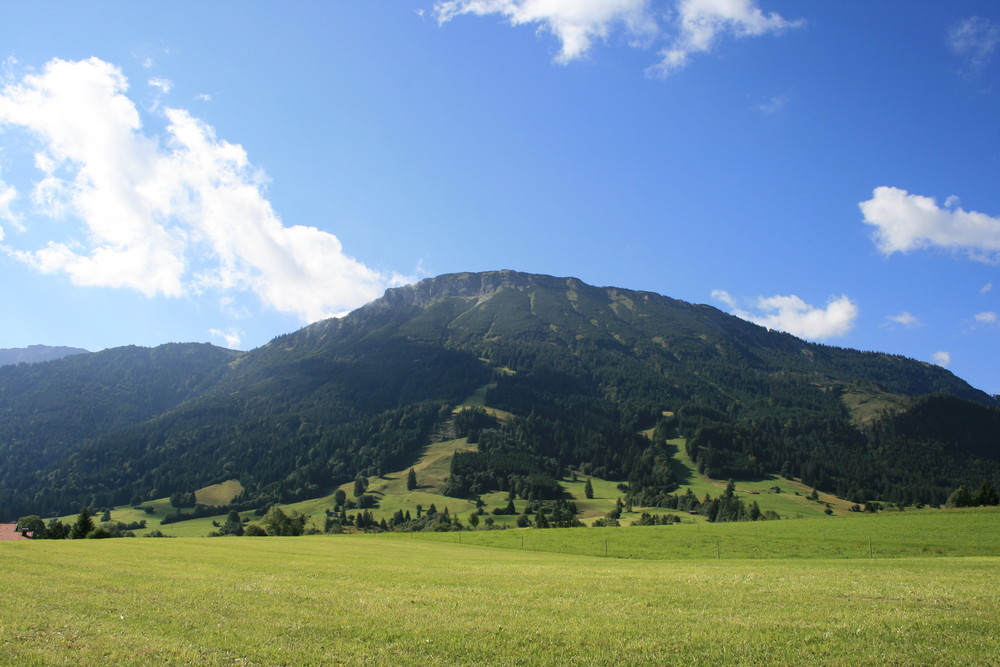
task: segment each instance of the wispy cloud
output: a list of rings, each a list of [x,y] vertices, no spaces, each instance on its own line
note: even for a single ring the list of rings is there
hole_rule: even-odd
[[[727,305],[733,315],[769,328],[786,332],[806,339],[821,340],[845,335],[853,328],[859,313],[859,307],[847,296],[832,297],[824,307],[818,307],[807,303],[797,295],[777,295],[769,297],[757,297],[753,311],[739,307],[737,300],[724,290],[716,290],[711,293],[713,298]]]
[[[735,309],[738,308],[738,303],[734,297],[729,292],[725,290],[716,289],[711,292],[710,297],[723,303],[731,309]]]
[[[966,252],[971,258],[983,261],[995,261],[1000,250],[1000,218],[974,211],[967,211],[955,205],[956,200],[950,197],[943,208],[934,198],[912,194],[899,188],[882,186],[874,189],[873,198],[859,204],[865,223],[876,227],[875,242],[881,252],[887,255],[900,252],[936,247]]]
[[[56,239],[56,226],[48,225],[50,241],[41,249],[8,248],[6,252],[41,272],[67,274],[75,285],[134,289],[150,297],[161,295],[176,297],[214,289],[224,294],[251,292],[266,306],[311,321],[355,307],[379,295],[395,278],[370,268],[345,253],[337,237],[313,226],[284,225],[265,196],[263,173],[251,164],[243,147],[218,138],[214,129],[181,108],[163,108],[167,125],[163,136],[145,134],[136,105],[126,94],[129,84],[119,68],[96,58],[75,62],[53,60],[41,71],[0,89],[0,127],[30,132],[41,144],[34,163],[41,173],[32,193],[31,225],[38,231],[58,216],[79,224],[71,238]]]
[[[966,63],[968,70],[972,73],[979,73],[989,61],[1000,42],[1000,24],[992,20],[976,16],[964,18],[952,25],[947,32],[947,43],[950,49]]]
[[[157,89],[163,94],[167,94],[172,90],[173,82],[168,79],[160,77],[154,77],[148,80],[149,85]]]
[[[984,311],[974,315],[974,320],[978,325],[985,326],[992,326],[1000,322],[1000,317],[996,312],[990,311]]]
[[[777,113],[786,107],[790,99],[787,94],[783,94],[779,95],[775,95],[756,105],[757,110],[766,115],[772,115]]]
[[[621,33],[631,45],[638,48],[659,48],[659,62],[648,69],[650,76],[666,76],[685,67],[694,54],[709,52],[724,36],[737,38],[777,33],[802,25],[802,21],[788,21],[776,13],[765,14],[753,0],[675,0],[668,2],[653,0],[442,0],[434,4],[434,13],[439,23],[443,24],[461,15],[501,16],[512,25],[535,25],[539,31],[554,35],[560,41],[560,49],[555,58],[556,62],[565,64],[585,56],[596,41],[606,41],[612,34]]]
[[[925,326],[922,321],[908,311],[904,311],[898,314],[886,317],[886,323],[882,326],[887,326],[894,329],[897,326],[909,329]]]
[[[722,37],[740,38],[780,33],[804,24],[802,20],[790,21],[775,13],[766,14],[751,0],[680,0],[677,7],[677,16],[672,44],[660,52],[661,60],[659,64],[650,69],[651,73],[666,76],[686,66],[693,55],[710,51]]]

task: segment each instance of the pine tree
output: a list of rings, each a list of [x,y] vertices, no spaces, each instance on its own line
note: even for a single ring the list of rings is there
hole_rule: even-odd
[[[87,537],[94,529],[94,523],[92,518],[89,513],[88,508],[84,507],[81,511],[71,531],[70,536],[73,539],[82,539]]]
[[[416,475],[414,469],[410,468],[408,472],[407,478],[406,487],[408,491],[413,491],[418,486]]]
[[[591,481],[588,477],[585,484],[584,491],[586,499],[594,499],[594,492]]]

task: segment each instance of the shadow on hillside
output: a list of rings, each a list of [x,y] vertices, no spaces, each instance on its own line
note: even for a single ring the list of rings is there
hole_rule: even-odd
[[[677,482],[679,486],[690,485],[694,480],[694,475],[692,470],[678,459],[679,449],[678,445],[667,442],[666,446],[670,452],[671,477]]]

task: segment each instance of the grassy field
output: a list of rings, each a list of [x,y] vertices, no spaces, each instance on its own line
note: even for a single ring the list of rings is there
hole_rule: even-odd
[[[1000,508],[975,508],[958,510],[928,510],[860,515],[850,518],[828,518],[715,524],[704,522],[663,527],[648,527],[483,531],[451,533],[385,534],[384,539],[414,539],[449,542],[508,549],[636,559],[868,559],[872,558],[1000,556]]]
[[[392,536],[357,535],[288,538],[152,539],[10,542],[0,546],[4,586],[0,587],[0,663],[13,665],[58,664],[337,665],[571,665],[764,664],[870,665],[995,664],[1000,633],[1000,557],[872,559],[636,560],[514,550]],[[677,527],[664,527],[626,532],[648,536],[674,531]],[[566,531],[503,531],[537,537]]]

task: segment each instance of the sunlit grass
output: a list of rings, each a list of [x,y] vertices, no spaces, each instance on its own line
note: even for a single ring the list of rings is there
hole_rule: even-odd
[[[301,537],[297,538],[150,539],[7,543],[0,549],[5,585],[0,588],[0,664],[217,664],[528,665],[803,664],[990,664],[997,655],[1000,558],[641,561],[507,550],[388,536]],[[537,536],[560,531],[512,531]]]
[[[453,541],[507,549],[541,551],[638,559],[754,559],[823,558],[834,559],[963,556],[1000,556],[1000,508],[960,509],[884,513],[846,518],[826,518],[715,524],[703,522],[656,527],[649,527],[484,531],[465,533],[460,538],[455,534],[414,534],[410,538],[441,541]]]

